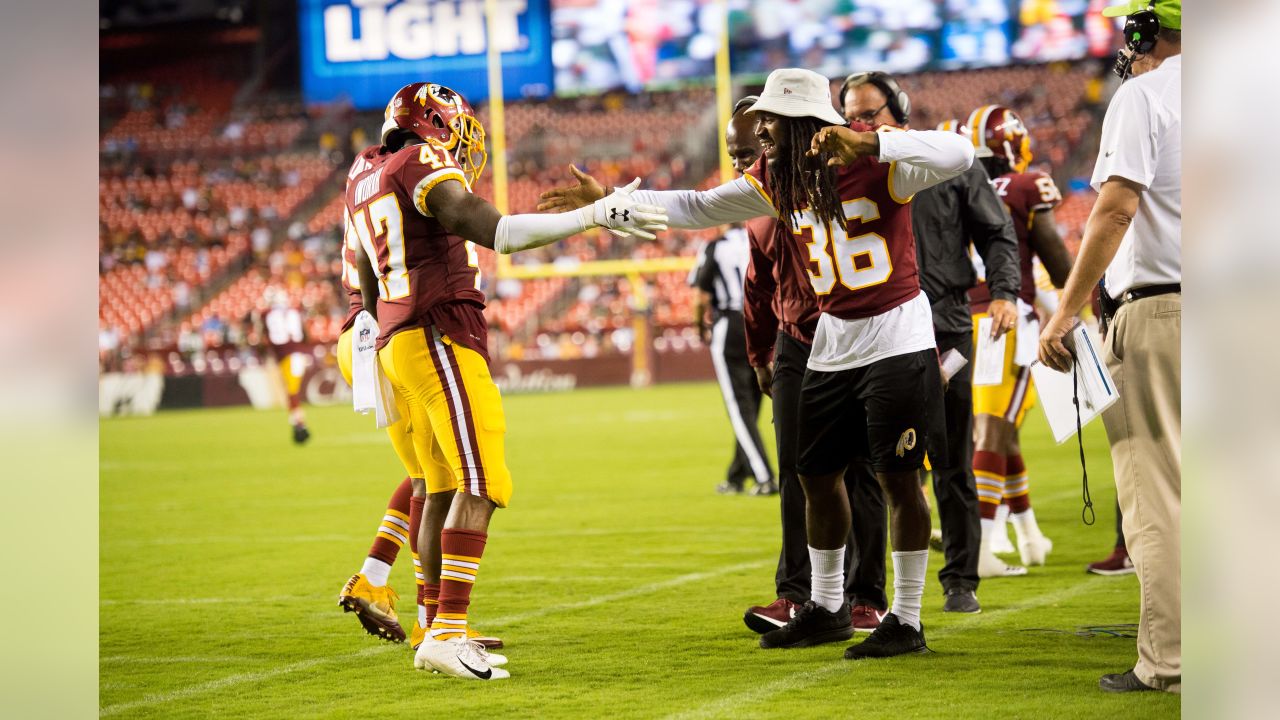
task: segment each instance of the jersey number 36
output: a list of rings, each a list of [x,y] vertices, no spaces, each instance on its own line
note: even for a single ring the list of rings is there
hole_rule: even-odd
[[[810,267],[809,274],[813,289],[817,295],[826,295],[832,291],[837,280],[849,290],[858,290],[887,281],[892,273],[892,263],[885,238],[874,232],[849,237],[844,227],[820,224],[811,209],[799,214],[795,232],[800,235],[807,229],[811,231],[812,241],[807,244],[810,260],[817,268]],[[878,205],[867,197],[843,202],[844,216],[851,222],[868,222],[880,219]]]

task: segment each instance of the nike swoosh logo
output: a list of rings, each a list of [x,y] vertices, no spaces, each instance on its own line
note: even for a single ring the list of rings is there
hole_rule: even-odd
[[[1114,152],[1116,151],[1112,150],[1105,153],[1105,157],[1109,157],[1114,154]]]
[[[491,679],[492,673],[492,669],[486,669],[482,672],[473,668],[459,658],[458,660],[459,664],[478,678],[480,679],[487,680]]]

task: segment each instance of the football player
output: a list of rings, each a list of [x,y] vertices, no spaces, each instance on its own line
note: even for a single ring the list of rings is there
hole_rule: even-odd
[[[378,319],[377,364],[403,400],[411,429],[410,438],[424,478],[413,490],[425,498],[417,542],[426,582],[426,601],[436,612],[415,655],[414,666],[465,679],[492,680],[509,677],[505,660],[467,637],[467,610],[485,548],[491,513],[509,502],[513,485],[504,459],[505,420],[498,390],[489,371],[487,331],[475,245],[507,253],[538,247],[595,227],[649,240],[666,227],[662,209],[635,203],[630,194],[640,179],[576,213],[505,216],[471,191],[487,161],[484,130],[466,98],[442,85],[418,82],[397,90],[386,107],[380,145],[362,151],[349,171],[344,203],[350,229],[359,240],[354,262],[364,305]],[[439,582],[439,596],[430,598],[434,582]]]
[[[408,475],[394,490],[362,568],[345,583],[339,595],[339,605],[346,612],[354,612],[361,624],[369,634],[394,642],[403,642],[406,636],[396,613],[397,595],[388,583],[390,571],[406,542],[411,549],[415,578],[417,615],[409,639],[414,651],[421,644],[438,603],[439,582],[434,582],[428,587],[417,549],[417,535],[421,526],[425,502],[425,476],[412,444],[407,408],[397,395],[399,420],[387,428],[389,439]],[[352,382],[352,334],[356,316],[364,309],[355,262],[359,239],[344,211],[344,238],[341,283],[348,298],[349,308],[337,345],[337,357],[340,371],[349,386]],[[468,624],[468,637],[490,649],[501,648],[503,644],[500,638],[485,636]],[[443,517],[430,520],[433,527],[443,526]],[[436,472],[448,472],[447,468],[435,468]]]
[[[935,131],[877,132],[859,122],[848,125],[833,107],[828,78],[808,70],[789,68],[772,71],[758,100],[751,108],[765,155],[740,178],[708,191],[636,191],[634,200],[664,207],[674,227],[702,228],[772,215],[786,227],[793,248],[806,259],[820,314],[801,391],[798,433],[801,450],[797,469],[806,495],[806,529],[811,565],[810,598],[785,625],[761,636],[764,648],[806,646],[851,638],[851,610],[844,594],[844,551],[851,525],[849,499],[842,481],[852,445],[870,458],[890,507],[895,589],[892,609],[866,640],[845,650],[845,658],[884,657],[927,650],[920,615],[927,564],[930,517],[920,485],[932,398],[940,397],[941,381],[929,304],[920,289],[908,202],[914,193],[965,171],[973,161],[973,146],[957,135]],[[583,182],[546,193],[541,208],[576,208],[596,194]]]
[[[1034,307],[1037,290],[1033,267],[1038,256],[1055,288],[1061,288],[1071,269],[1071,259],[1054,223],[1053,210],[1063,199],[1052,178],[1043,173],[1027,171],[1032,158],[1029,133],[1016,113],[999,105],[985,105],[971,112],[967,123],[976,154],[986,168],[1013,221],[1018,240],[1022,281],[1018,299],[1019,323],[1006,340],[1005,381],[1002,385],[974,387],[975,441],[974,469],[982,514],[982,545],[979,558],[980,577],[1009,576],[1009,567],[994,555],[997,510],[1002,501],[1007,503],[1023,565],[1042,565],[1053,544],[1040,531],[1031,507],[1027,469],[1020,450],[1019,428],[1035,397],[1029,367],[1036,357],[1035,339],[1039,337],[1039,324]],[[969,294],[974,304],[975,343],[978,322],[985,315],[988,299],[981,286]]]
[[[301,388],[308,361],[305,349],[306,336],[300,311],[291,303],[286,292],[282,290],[274,290],[269,297],[270,308],[262,317],[266,337],[273,357],[276,361],[285,389],[293,440],[298,445],[304,444],[310,436],[301,402]]]

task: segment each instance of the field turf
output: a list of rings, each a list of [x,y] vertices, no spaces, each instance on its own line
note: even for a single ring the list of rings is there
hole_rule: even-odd
[[[506,397],[509,464],[516,481],[512,507],[496,514],[472,606],[472,620],[482,631],[503,636],[513,678],[498,684],[468,683],[413,671],[408,645],[388,645],[368,636],[335,605],[337,592],[362,561],[392,488],[404,474],[374,421],[341,407],[311,408],[312,443],[292,446],[284,413],[235,409],[177,412],[101,423],[100,706],[103,717],[158,718],[649,718],[991,718],[1174,717],[1180,698],[1155,692],[1117,696],[1096,689],[1099,674],[1125,670],[1135,659],[1134,640],[1084,628],[1137,623],[1137,580],[1087,575],[1083,565],[1108,553],[1113,539],[1113,488],[1105,438],[1099,423],[1085,437],[1098,523],[1083,526],[1076,444],[1054,446],[1038,409],[1031,412],[1023,440],[1038,519],[1056,545],[1048,564],[1026,577],[983,581],[980,616],[944,615],[936,575],[942,556],[931,553],[923,616],[932,655],[855,663],[842,660],[843,644],[796,650],[761,650],[740,619],[746,606],[771,601],[779,538],[777,499],[714,494],[731,454],[730,430],[714,384]],[[407,550],[392,574],[406,628],[413,622],[413,580]]]

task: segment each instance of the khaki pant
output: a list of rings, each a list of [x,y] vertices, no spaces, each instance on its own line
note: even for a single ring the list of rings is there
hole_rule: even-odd
[[[1119,390],[1119,400],[1104,413],[1104,422],[1111,445],[1117,489],[1128,552],[1135,565],[1141,589],[1140,619],[1137,643],[1138,661],[1133,672],[1148,686],[1179,693],[1181,686],[1181,584],[1180,580],[1181,484],[1181,294],[1167,294],[1137,300],[1120,307],[1105,342],[1106,362]]]

